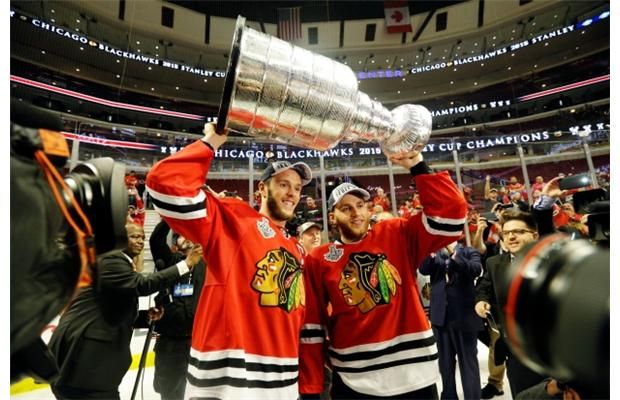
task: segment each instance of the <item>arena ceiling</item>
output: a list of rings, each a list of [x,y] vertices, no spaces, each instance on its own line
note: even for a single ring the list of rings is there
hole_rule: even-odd
[[[219,104],[224,79],[209,78],[125,60],[119,60],[105,53],[66,39],[58,35],[46,35],[44,31],[33,31],[25,24],[11,23],[11,56],[84,79],[101,83],[118,89],[146,93],[171,99],[181,98],[215,107]],[[571,34],[570,40],[557,39],[531,46],[481,62],[457,66],[451,65],[440,70],[408,75],[401,79],[370,79],[360,81],[360,89],[389,106],[435,98],[456,93],[465,93],[514,78],[529,76],[536,72],[609,48],[609,19],[581,30],[578,34]],[[406,70],[419,66],[449,63],[452,58],[484,53],[576,22],[579,17],[610,6],[608,2],[600,1],[551,2],[549,7],[528,18],[510,21],[462,36],[422,45],[412,43],[402,46],[372,50],[344,49],[325,51],[325,55],[350,65],[355,72],[402,68]],[[163,52],[161,57],[211,69],[226,69],[227,52],[205,48],[199,50],[180,46],[161,47],[161,40],[135,35],[131,39],[140,38],[145,53]],[[107,27],[94,21],[89,29],[95,37],[124,41],[133,33]],[[347,7],[358,9],[346,15],[351,18],[373,12],[374,18],[381,18],[383,11],[375,4],[364,11],[365,7]],[[273,7],[281,2],[247,2],[246,6],[256,9],[256,3],[266,10],[268,4]],[[207,8],[210,2],[181,2],[184,7],[197,4]],[[331,2],[326,2],[332,10],[338,8]],[[418,3],[413,1],[411,6],[413,11]]]
[[[226,17],[235,19],[238,14],[244,15],[249,20],[267,23],[277,23],[277,9],[289,7],[303,7],[301,18],[302,23],[347,20],[384,18],[384,1],[359,1],[355,0],[325,1],[234,1],[234,7],[231,6],[232,1],[201,1],[167,0],[172,3],[208,15]],[[408,3],[411,15],[438,9],[468,0],[443,1],[445,0],[427,1],[409,0]]]

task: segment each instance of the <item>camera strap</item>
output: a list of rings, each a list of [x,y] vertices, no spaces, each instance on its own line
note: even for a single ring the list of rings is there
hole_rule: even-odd
[[[78,285],[77,287],[89,286],[92,282],[92,277],[90,273],[90,267],[95,264],[96,258],[95,243],[91,224],[73,195],[71,190],[64,181],[62,177],[47,156],[48,150],[52,150],[51,154],[55,154],[55,151],[62,151],[62,147],[53,144],[52,141],[50,146],[43,146],[45,150],[39,150],[35,151],[34,155],[42,170],[52,191],[54,198],[66,220],[72,228],[75,234],[76,241],[79,251],[81,263],[81,270]],[[64,201],[58,189],[58,184],[65,194],[71,201],[78,215],[82,222],[83,230],[70,214]],[[43,143],[47,142],[43,136],[44,130],[40,130]],[[53,133],[58,132],[47,131]],[[64,145],[66,148],[66,141]]]

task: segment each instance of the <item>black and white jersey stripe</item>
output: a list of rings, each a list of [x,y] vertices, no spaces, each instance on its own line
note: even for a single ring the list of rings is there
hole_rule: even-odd
[[[459,237],[462,233],[466,218],[456,219],[437,217],[432,217],[422,212],[422,222],[427,232],[434,235],[450,236]]]
[[[325,333],[325,329],[323,325],[317,324],[304,324],[302,327],[300,339],[301,343],[305,344],[309,344],[324,343],[326,334]]]
[[[394,395],[416,390],[430,385],[437,381],[439,374],[437,363],[438,355],[435,338],[431,329],[423,332],[402,335],[387,341],[344,348],[329,348],[329,354],[334,372],[338,373],[346,384],[354,390],[363,393],[375,396]]]
[[[242,350],[228,350],[209,352],[201,352],[191,348],[188,370],[188,389],[189,397],[201,398],[205,397],[228,398],[296,398],[298,387],[298,359],[262,356],[249,354]]]
[[[167,217],[178,219],[188,220],[207,217],[205,200],[206,198],[205,192],[201,191],[194,197],[177,196],[159,193],[151,188],[147,187],[148,192],[151,197],[155,210],[160,214]]]

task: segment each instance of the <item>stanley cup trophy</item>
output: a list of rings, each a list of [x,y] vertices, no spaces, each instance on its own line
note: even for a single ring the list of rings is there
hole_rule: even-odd
[[[402,105],[390,111],[358,90],[358,81],[353,71],[347,66],[289,43],[246,27],[244,17],[238,16],[225,80],[223,96],[218,116],[217,131],[221,132],[226,129],[247,135],[270,139],[296,146],[323,151],[336,146],[342,139],[354,142],[378,142],[386,153],[391,154],[407,152],[428,142],[432,125],[431,114],[425,107],[418,105]]]

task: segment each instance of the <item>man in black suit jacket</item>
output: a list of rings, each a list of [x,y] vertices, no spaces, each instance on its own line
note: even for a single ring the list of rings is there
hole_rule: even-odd
[[[482,318],[487,318],[489,313],[503,336],[504,332],[503,328],[500,324],[502,313],[501,306],[506,303],[506,294],[496,289],[505,286],[503,279],[508,278],[504,272],[510,265],[515,255],[527,244],[538,240],[539,235],[536,221],[532,214],[519,211],[507,211],[502,215],[501,228],[502,241],[509,252],[487,258],[485,272],[476,285],[476,298],[475,311]],[[513,399],[521,391],[542,381],[545,377],[538,374],[521,363],[510,353],[501,337],[495,345],[496,352],[502,348],[501,354],[495,354],[496,364],[503,362],[503,358],[507,358],[506,363],[507,373]]]
[[[167,292],[162,292],[156,297],[166,298],[170,301],[164,301],[164,314],[155,326],[155,331],[159,334],[154,348],[155,354],[155,369],[153,382],[155,391],[161,394],[161,400],[180,400],[184,398],[187,370],[190,358],[191,338],[195,311],[204,282],[206,266],[202,258],[193,270],[187,275],[180,277]],[[179,235],[175,241],[177,251],[173,252],[166,241],[170,229],[167,223],[162,219],[154,229],[149,240],[151,253],[156,261],[155,267],[159,270],[173,268],[176,263],[186,258],[195,245]]]
[[[133,259],[142,252],[144,245],[144,232],[141,226],[133,224],[127,225],[128,241],[127,249],[109,253],[99,258],[93,274],[93,284],[80,290],[61,317],[59,324],[52,336],[49,346],[58,363],[60,371],[59,377],[52,385],[52,390],[57,399],[120,399],[118,387],[132,361],[130,345],[134,321],[138,313],[138,297],[148,295],[166,288],[180,276],[190,270],[202,258],[202,252],[199,248],[184,261],[178,263],[175,268],[171,268],[145,276],[137,272]]]
[[[484,325],[475,313],[473,307],[475,303],[474,280],[482,274],[481,255],[476,249],[460,246],[456,242],[425,259],[419,270],[422,275],[431,275],[430,321],[437,341],[439,357],[439,366],[442,379],[442,388],[441,399],[457,399],[455,375],[456,359],[457,357],[465,399],[479,399],[481,390],[479,366],[477,356],[477,335]]]

